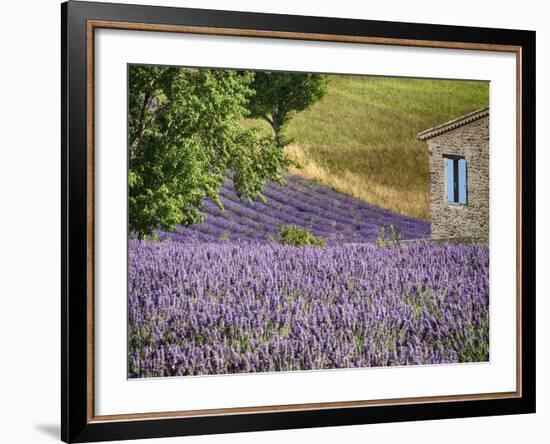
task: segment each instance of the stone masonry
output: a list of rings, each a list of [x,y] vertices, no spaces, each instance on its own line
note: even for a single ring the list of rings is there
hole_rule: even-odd
[[[489,108],[484,109],[473,112],[454,120],[419,133],[417,137],[427,143],[429,153],[430,171],[430,195],[433,238],[449,238],[458,237],[482,239],[488,240],[489,232]],[[463,156],[467,163],[467,204],[451,203],[447,201],[445,155]]]

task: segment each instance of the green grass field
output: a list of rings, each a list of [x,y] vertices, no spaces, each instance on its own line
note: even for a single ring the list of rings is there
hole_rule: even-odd
[[[484,82],[348,76],[338,76],[332,75],[326,97],[309,109],[295,115],[285,129],[285,136],[293,141],[286,149],[291,157],[300,163],[301,169],[292,168],[292,172],[325,184],[362,200],[409,215],[426,219],[430,219],[428,190],[429,182],[428,157],[426,145],[415,138],[418,132],[489,104],[489,84]],[[269,125],[259,122],[268,131]]]

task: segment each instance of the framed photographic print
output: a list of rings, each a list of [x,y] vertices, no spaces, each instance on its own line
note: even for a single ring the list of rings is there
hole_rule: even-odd
[[[535,32],[525,31],[68,1],[62,7],[62,440],[79,442],[525,413],[535,412]]]

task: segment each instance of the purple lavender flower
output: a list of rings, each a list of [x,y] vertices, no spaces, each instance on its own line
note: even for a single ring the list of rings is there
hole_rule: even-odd
[[[466,245],[431,245],[420,243],[392,248],[383,248],[368,244],[334,243],[325,249],[287,246],[250,241],[247,234],[236,233],[244,242],[222,241],[214,228],[204,231],[191,227],[179,233],[166,233],[166,240],[159,242],[129,240],[129,377],[171,376],[426,364],[486,361],[489,357],[489,247]],[[360,207],[357,203],[346,199],[347,203]]]

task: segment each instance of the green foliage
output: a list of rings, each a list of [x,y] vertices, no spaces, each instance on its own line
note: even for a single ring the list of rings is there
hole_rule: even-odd
[[[327,93],[327,77],[315,74],[303,74],[272,72],[256,72],[251,86],[255,92],[249,102],[248,107],[252,117],[261,118],[268,122],[274,131],[277,144],[281,148],[289,142],[283,139],[282,131],[284,126],[296,112],[303,111],[319,100]]]
[[[396,246],[399,244],[401,236],[399,230],[392,225],[386,228],[381,226],[379,233],[376,243],[380,246]]]
[[[305,246],[326,247],[326,241],[319,237],[314,236],[308,229],[295,226],[291,225],[287,225],[282,227],[279,232],[278,242],[282,244],[288,245],[299,246]]]
[[[253,128],[243,128],[240,123],[247,114],[246,104],[253,92],[251,85],[254,75],[230,70],[191,69],[151,66],[131,66],[129,70],[129,120],[128,124],[129,150],[129,229],[140,237],[154,236],[154,229],[173,230],[176,224],[189,225],[200,222],[204,217],[200,207],[204,199],[210,199],[220,205],[219,191],[230,170],[238,194],[243,199],[255,199],[259,197],[267,179],[281,181],[278,171],[287,164],[286,157],[277,146],[272,136],[262,136]]]

